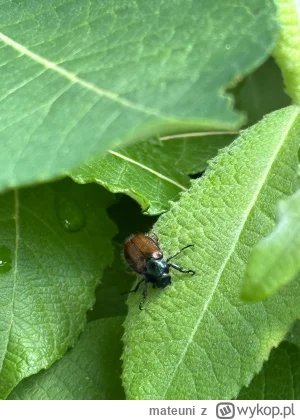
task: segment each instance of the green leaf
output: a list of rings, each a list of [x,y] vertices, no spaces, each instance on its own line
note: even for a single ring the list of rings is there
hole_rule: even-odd
[[[201,0],[153,0],[150,5],[149,0],[84,1],[80,0],[24,1],[16,4],[8,0],[2,0],[0,13],[1,69],[0,107],[1,123],[0,190],[48,179],[62,175],[94,156],[124,141],[145,138],[150,135],[204,128],[225,129],[237,128],[242,122],[242,116],[233,110],[231,97],[224,93],[227,86],[243,74],[250,72],[263,62],[274,46],[278,26],[274,20],[275,8],[272,0],[248,0],[246,5],[236,0],[232,2]]]
[[[154,229],[160,239],[166,256],[170,256],[184,245],[195,244],[174,260],[182,266],[196,271],[195,277],[173,271],[173,285],[166,290],[151,290],[142,313],[137,307],[142,297],[138,294],[129,298],[129,313],[125,325],[125,336],[123,384],[128,398],[155,399],[226,399],[235,397],[261,368],[271,349],[281,341],[292,321],[300,315],[299,283],[294,283],[266,302],[249,305],[240,300],[240,289],[250,251],[254,245],[274,227],[277,200],[296,190],[297,177],[300,119],[298,107],[294,106],[271,114],[258,124],[243,132],[241,136],[214,159],[205,176],[193,185],[187,193],[183,193],[179,202],[175,203],[169,212],[161,216]]]
[[[70,181],[61,183],[16,191],[0,196],[0,223],[1,237],[0,260],[8,263],[0,273],[1,278],[0,313],[1,324],[0,335],[0,398],[5,398],[21,379],[48,367],[65,353],[68,348],[74,345],[86,322],[86,311],[94,304],[94,290],[105,267],[112,262],[113,254],[111,239],[116,232],[115,227],[106,214],[107,192],[94,185],[86,186],[79,186]]]
[[[300,11],[298,1],[290,0],[275,0],[278,12],[278,20],[280,24],[280,31],[275,50],[272,52],[281,69],[284,79],[287,93],[289,94],[295,104],[300,104],[300,58],[299,54],[300,44]]]
[[[204,171],[208,165],[208,161],[217,155],[218,150],[228,145],[238,136],[239,132],[203,132],[201,133],[191,133],[183,135],[175,135],[167,136],[162,138],[163,150],[165,154],[172,158],[172,163],[168,163],[171,165],[175,165],[178,172],[180,172],[191,175],[194,175]]]
[[[239,110],[246,112],[247,116],[247,125],[249,126],[258,122],[267,114],[278,109],[283,108],[291,104],[290,98],[285,94],[282,76],[279,67],[271,56],[262,66],[248,76],[231,91],[235,97],[235,107]]]
[[[242,294],[243,298],[250,301],[257,301],[266,298],[274,293],[283,286],[287,284],[295,278],[299,272],[300,268],[299,250],[300,246],[300,216],[299,212],[300,204],[300,189],[297,192],[286,200],[279,203],[279,212],[278,223],[273,231],[256,245],[252,251],[248,262]]]
[[[237,399],[242,400],[300,400],[300,348],[293,344],[286,342],[282,342],[278,348],[272,350],[268,361],[264,365],[260,373],[254,377],[249,387],[242,389]]]
[[[123,331],[122,325],[123,317],[117,317],[99,320],[89,323],[73,349],[67,352],[65,356],[54,364],[49,370],[41,372],[29,378],[23,380],[13,391],[7,398],[13,400],[17,399],[26,400],[84,400],[107,399],[124,399],[124,391],[122,387],[120,378],[121,370],[120,356],[122,351],[121,338]]]
[[[218,150],[231,142],[236,135],[229,133],[213,134],[207,133],[197,136],[191,135],[167,137],[162,139],[154,138],[114,151],[110,151],[102,157],[97,158],[71,172],[71,176],[74,181],[83,184],[93,182],[100,184],[112,192],[117,193],[122,192],[133,198],[139,203],[146,214],[153,215],[166,211],[170,205],[170,201],[178,198],[180,193],[188,188],[190,181],[188,174],[194,174],[202,171],[206,168],[208,160],[216,155]]]

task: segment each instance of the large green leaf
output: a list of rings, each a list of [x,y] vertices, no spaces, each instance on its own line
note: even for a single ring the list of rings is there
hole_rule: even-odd
[[[255,301],[266,298],[277,291],[281,287],[285,285],[296,277],[300,270],[300,260],[299,256],[300,242],[300,215],[299,211],[300,205],[300,189],[295,194],[286,200],[279,203],[279,218],[278,223],[272,233],[257,244],[251,253],[247,267],[242,295],[246,300]]]
[[[161,140],[154,138],[114,151],[110,151],[102,157],[95,159],[71,172],[72,179],[80,184],[95,182],[115,193],[122,192],[132,197],[139,203],[146,214],[153,215],[166,211],[169,207],[171,200],[176,200],[181,192],[188,188],[190,180],[187,174],[195,174],[204,170],[207,165],[207,161],[216,155],[219,149],[229,144],[237,134],[227,133],[222,133],[218,135],[213,133],[199,133],[199,137],[192,135],[166,137]]]
[[[21,379],[48,367],[65,353],[67,348],[74,345],[86,322],[86,311],[94,304],[94,291],[104,269],[114,259],[111,238],[116,232],[114,225],[106,215],[107,193],[97,186],[79,186],[70,181],[67,182],[11,192],[0,197],[0,217],[1,237],[0,258],[2,262],[0,270],[1,281],[0,308],[0,398],[4,398]]]
[[[2,0],[0,14],[1,68],[0,107],[1,123],[0,188],[4,189],[48,179],[62,174],[83,162],[96,153],[103,151],[125,139],[144,138],[150,134],[199,128],[230,129],[241,125],[242,116],[233,111],[231,98],[224,94],[226,87],[242,74],[248,73],[262,63],[274,46],[277,28],[274,18],[275,8],[272,0],[249,0],[244,4],[237,0],[231,2],[203,0],[113,0],[39,0],[16,2]]]
[[[29,378],[23,380],[14,390],[7,399],[38,400],[81,400],[104,399],[124,399],[124,391],[122,387],[120,378],[121,370],[120,356],[122,349],[121,342],[123,317],[115,317],[100,320],[89,323],[86,329],[80,337],[74,348],[67,352],[65,356],[54,364],[49,370],[41,372]]]
[[[264,365],[260,373],[254,377],[248,388],[243,388],[239,394],[238,399],[245,400],[300,400],[300,347],[285,341],[276,348],[272,350],[268,361]]]
[[[294,283],[264,303],[252,304],[243,303],[240,298],[240,289],[250,251],[254,245],[274,228],[277,200],[295,191],[297,178],[300,119],[298,107],[290,107],[269,115],[263,121],[242,133],[240,137],[214,159],[205,176],[193,184],[189,192],[182,194],[181,200],[173,205],[172,209],[161,217],[155,228],[167,256],[188,244],[195,244],[194,248],[188,249],[175,260],[183,266],[197,271],[195,276],[173,272],[174,285],[166,290],[150,290],[143,312],[139,311],[138,306],[141,296],[137,294],[129,299],[130,309],[125,325],[125,344],[123,381],[128,398],[165,399],[224,399],[235,397],[261,368],[271,349],[279,343],[288,329],[291,322],[300,315],[299,283]]]

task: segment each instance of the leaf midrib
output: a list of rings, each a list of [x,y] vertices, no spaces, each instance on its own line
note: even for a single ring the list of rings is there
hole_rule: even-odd
[[[165,181],[174,185],[185,192],[186,188],[172,179],[162,174],[143,164],[133,159],[119,153],[112,150],[108,150],[109,153],[121,159],[129,162],[134,165],[138,166],[144,170],[153,174],[159,178],[163,179]]]
[[[156,110],[128,100],[120,96],[113,92],[99,87],[94,84],[76,76],[75,74],[65,69],[43,57],[33,52],[21,44],[15,41],[9,37],[4,34],[0,32],[0,41],[14,49],[22,54],[27,56],[36,62],[40,64],[46,68],[54,71],[72,82],[72,84],[78,84],[87,89],[95,93],[99,96],[105,97],[110,100],[119,104],[127,108],[131,108],[144,114],[153,116],[174,122],[174,119],[161,114]]]
[[[197,321],[190,337],[188,340],[186,345],[182,352],[178,362],[175,366],[173,372],[170,376],[170,380],[165,388],[165,392],[162,396],[162,399],[166,399],[166,395],[171,385],[179,367],[183,360],[203,319],[213,298],[214,294],[216,290],[225,268],[231,257],[235,249],[245,225],[259,195],[264,185],[269,173],[278,154],[281,148],[299,113],[299,109],[297,108],[291,119],[290,123],[288,124],[287,129],[283,132],[282,139],[279,143],[275,151],[270,160],[270,163],[267,167],[256,190],[250,203],[245,212],[245,217],[243,218],[234,240],[226,258],[217,275],[213,286],[212,291],[203,307],[203,311]]]

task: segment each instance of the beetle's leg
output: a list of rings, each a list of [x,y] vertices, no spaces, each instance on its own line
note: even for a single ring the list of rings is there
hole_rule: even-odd
[[[184,273],[189,273],[193,275],[195,274],[195,271],[193,270],[188,269],[184,269],[184,268],[176,264],[170,263],[169,265],[178,271]]]
[[[148,291],[148,283],[146,279],[144,286],[143,293],[142,292],[143,298],[139,305],[139,309],[141,310],[144,308],[142,308],[145,301],[147,297]]]
[[[187,248],[195,246],[192,244],[190,244],[184,247],[179,251],[173,255],[169,257],[166,261],[168,262],[172,259],[178,255],[184,250]]]
[[[121,295],[126,295],[132,293],[136,293],[138,290],[140,285],[144,280],[145,282],[145,278],[142,278],[135,287],[135,288],[128,292],[121,293],[123,294]]]

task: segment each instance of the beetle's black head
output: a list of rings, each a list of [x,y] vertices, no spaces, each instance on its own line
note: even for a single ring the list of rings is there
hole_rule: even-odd
[[[157,279],[156,283],[158,288],[164,288],[171,284],[171,276],[168,274],[164,274],[159,278]]]

